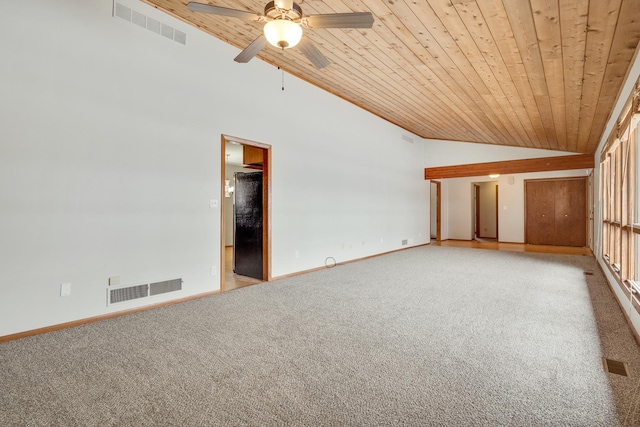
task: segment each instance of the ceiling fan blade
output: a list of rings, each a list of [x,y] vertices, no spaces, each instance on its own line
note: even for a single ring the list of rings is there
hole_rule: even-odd
[[[195,2],[191,2],[186,5],[190,11],[197,12],[206,13],[242,19],[244,20],[255,21],[259,20],[262,16],[252,12],[248,12],[240,10],[228,8]]]
[[[241,63],[246,63],[250,61],[254,56],[268,44],[266,37],[262,34],[257,38],[242,51],[234,60],[235,61]]]
[[[324,14],[304,16],[301,21],[303,25],[312,28],[370,28],[373,26],[374,20],[372,13],[368,12],[358,12],[354,13],[346,13]]]
[[[330,62],[315,45],[311,40],[307,38],[303,38],[298,45],[302,52],[316,68],[321,69],[331,64]]]

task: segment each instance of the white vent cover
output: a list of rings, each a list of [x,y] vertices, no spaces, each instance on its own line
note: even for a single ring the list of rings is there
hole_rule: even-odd
[[[114,4],[113,13],[115,17],[118,17],[150,31],[175,41],[186,46],[186,33],[178,30],[168,25],[158,21],[119,3],[115,2]]]
[[[109,298],[110,304],[117,303],[140,298],[147,297],[149,293],[149,287],[148,283],[143,285],[138,285],[124,288],[114,289],[110,290],[110,300]]]
[[[407,135],[403,134],[402,137],[403,140],[405,141],[413,144],[414,143],[414,139],[411,137]]]
[[[177,291],[182,289],[182,278],[147,284],[137,285],[115,289],[108,289],[108,304],[113,304],[140,298],[145,298],[151,296],[169,292]]]
[[[174,279],[160,282],[151,283],[150,285],[150,295],[156,295],[169,292],[181,290],[182,288],[182,279]]]

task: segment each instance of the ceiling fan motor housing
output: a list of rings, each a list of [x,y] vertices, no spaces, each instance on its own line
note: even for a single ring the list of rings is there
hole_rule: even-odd
[[[287,19],[298,23],[303,15],[301,7],[296,3],[292,3],[292,8],[288,10],[281,9],[276,6],[275,1],[269,1],[265,6],[263,15],[271,19]]]

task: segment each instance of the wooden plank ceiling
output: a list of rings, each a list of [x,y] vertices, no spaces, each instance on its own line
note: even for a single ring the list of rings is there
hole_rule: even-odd
[[[262,50],[258,57],[424,138],[464,141],[586,153],[595,151],[640,40],[640,0],[299,0],[305,15],[314,14],[371,11],[376,19],[372,29],[304,29],[304,37],[309,37],[331,62],[330,66],[318,71],[297,48],[281,51],[269,45]],[[241,50],[262,33],[262,24],[189,11],[185,6],[190,0],[144,0],[154,6],[182,19]],[[213,5],[262,13],[266,0],[198,0]],[[220,61],[233,61],[231,56]]]

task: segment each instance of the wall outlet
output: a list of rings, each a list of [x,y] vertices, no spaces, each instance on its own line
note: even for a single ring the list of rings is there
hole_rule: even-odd
[[[218,200],[212,199],[211,199],[209,204],[210,208],[214,208],[218,207]]]
[[[211,269],[211,275],[214,276],[217,274],[217,268],[216,266],[212,266]]]
[[[299,257],[299,251],[296,250],[295,253],[295,258],[298,259]]]
[[[71,284],[69,283],[64,283],[60,285],[60,296],[63,297],[70,296],[71,294]]]

